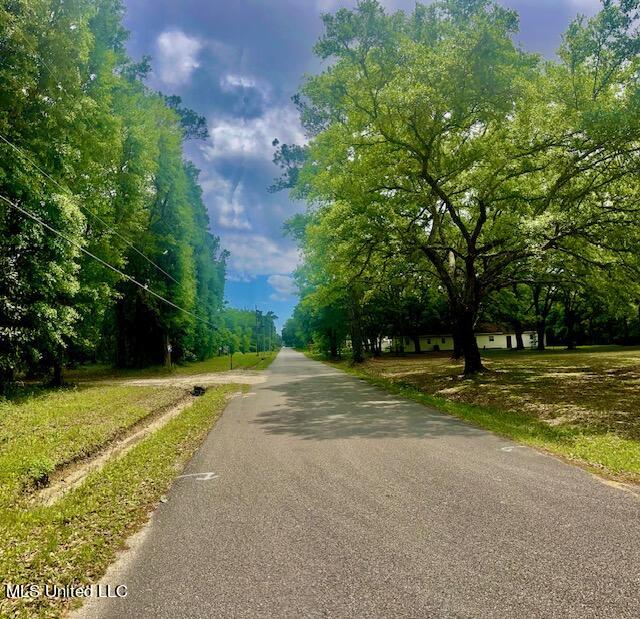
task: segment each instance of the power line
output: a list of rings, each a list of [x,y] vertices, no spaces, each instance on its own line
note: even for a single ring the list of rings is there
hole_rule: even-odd
[[[203,322],[215,330],[219,328],[200,316],[176,304],[157,293],[131,276],[127,274],[105,261],[86,249],[80,244],[47,223],[37,216],[11,201],[11,200],[0,194],[0,198],[16,210],[30,218],[76,247],[84,253],[118,274],[167,304]]]
[[[119,238],[124,241],[127,245],[141,256],[157,269],[177,284],[180,284],[175,278],[133,245],[134,244],[113,228],[99,216],[86,207],[78,200],[77,204],[80,208],[98,221],[106,228]],[[14,149],[38,170],[40,173],[64,192],[75,198],[72,192],[66,187],[62,185],[41,168],[19,147],[13,143],[0,133],[0,139]]]

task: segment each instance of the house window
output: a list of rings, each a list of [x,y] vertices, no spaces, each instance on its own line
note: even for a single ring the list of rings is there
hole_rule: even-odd
[[[446,343],[446,338],[444,337],[441,338],[441,343],[444,343],[442,344]]]
[[[494,336],[490,335],[489,337],[489,341],[492,342],[495,340]]]
[[[427,340],[427,344],[431,344],[431,338],[428,338]]]

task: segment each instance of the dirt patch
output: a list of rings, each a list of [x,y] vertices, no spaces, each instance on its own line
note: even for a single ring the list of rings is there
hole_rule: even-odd
[[[46,505],[54,504],[64,493],[76,487],[92,472],[101,468],[112,458],[124,454],[147,436],[161,427],[193,403],[196,398],[188,393],[175,404],[155,412],[148,416],[132,427],[127,435],[109,443],[106,447],[94,454],[89,458],[77,461],[54,472],[50,477],[49,484],[34,495],[34,501]]]
[[[262,371],[229,371],[185,376],[178,375],[154,378],[132,379],[125,379],[114,381],[108,383],[135,386],[177,386],[191,389],[196,385],[203,386],[221,384],[238,384],[251,385],[260,384],[266,381],[266,374]]]

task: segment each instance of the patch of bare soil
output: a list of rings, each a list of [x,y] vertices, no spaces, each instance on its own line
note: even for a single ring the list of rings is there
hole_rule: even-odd
[[[49,484],[34,494],[34,501],[47,505],[53,504],[67,492],[71,489],[76,487],[92,472],[101,468],[112,458],[124,454],[146,437],[161,427],[193,403],[196,397],[186,393],[177,403],[154,412],[149,415],[130,428],[126,435],[109,443],[99,451],[88,457],[74,462],[57,470],[51,475]]]
[[[135,379],[123,379],[115,381],[109,381],[110,384],[119,384],[133,386],[170,386],[187,387],[191,388],[195,385],[236,384],[254,385],[265,382],[266,376],[263,371],[239,370],[211,373],[183,376],[170,376],[153,378]]]

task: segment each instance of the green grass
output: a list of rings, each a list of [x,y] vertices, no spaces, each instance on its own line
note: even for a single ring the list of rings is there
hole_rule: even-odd
[[[491,352],[485,359],[492,371],[472,379],[462,379],[460,365],[443,355],[428,355],[370,360],[361,366],[351,367],[345,361],[332,364],[390,392],[419,402],[521,443],[533,446],[570,460],[591,470],[620,481],[640,483],[640,394],[637,386],[640,373],[640,351],[636,349],[612,347],[591,348],[587,350],[514,353]]]
[[[96,364],[83,365],[66,371],[63,378],[68,382],[82,382],[89,381],[134,378],[149,378],[176,375],[194,375],[227,371],[231,369],[230,357],[226,355],[212,358],[202,361],[176,365],[170,370],[160,366],[137,369],[121,369],[106,365]],[[247,369],[254,370],[263,370],[274,360],[277,352],[253,353],[240,353],[233,354],[233,370]]]
[[[89,584],[97,582],[124,543],[125,538],[141,526],[150,510],[166,490],[175,476],[177,468],[184,464],[197,447],[223,409],[229,393],[238,390],[238,386],[226,385],[210,389],[191,406],[121,457],[108,462],[104,468],[89,475],[82,485],[68,493],[51,506],[25,507],[0,507],[0,534],[2,538],[0,569],[4,582],[25,583]],[[42,598],[10,600],[0,598],[0,616],[39,617],[59,617],[69,602]]]
[[[56,468],[93,453],[102,446],[117,437],[153,412],[174,403],[185,395],[184,391],[170,387],[147,387],[102,386],[77,389],[63,389],[35,392],[13,400],[0,401],[0,506],[12,504],[24,497],[25,493],[39,484],[46,484],[49,476]]]
[[[174,370],[176,374],[183,375],[210,373],[226,371],[231,369],[231,365],[229,356],[215,357],[205,361],[178,366]],[[276,352],[267,352],[258,354],[254,353],[235,353],[233,356],[233,370],[242,369],[261,370],[266,369],[275,358]]]

